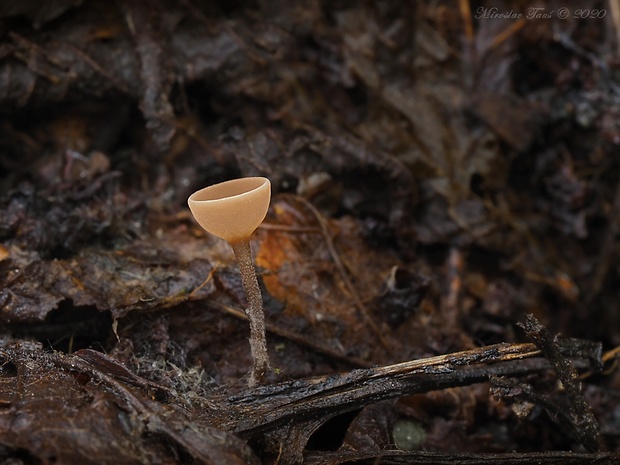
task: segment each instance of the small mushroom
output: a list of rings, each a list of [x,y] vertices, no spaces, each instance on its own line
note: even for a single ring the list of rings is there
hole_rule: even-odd
[[[270,368],[265,335],[265,326],[261,291],[257,279],[250,249],[250,237],[266,216],[271,196],[270,181],[262,177],[249,177],[222,182],[197,191],[189,197],[188,202],[192,214],[201,227],[206,231],[227,241],[233,249],[240,271],[249,306],[246,311],[250,324],[250,344],[253,366],[248,385],[253,386],[262,381],[266,371]]]

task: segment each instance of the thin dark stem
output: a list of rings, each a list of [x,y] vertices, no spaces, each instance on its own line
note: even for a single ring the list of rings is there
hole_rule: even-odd
[[[270,367],[266,343],[264,314],[263,311],[262,296],[256,275],[251,253],[249,240],[243,240],[231,244],[239,267],[243,286],[247,296],[248,302],[248,307],[246,310],[250,325],[250,336],[249,340],[253,362],[253,366],[249,382],[250,387],[251,387],[262,381],[266,372]]]

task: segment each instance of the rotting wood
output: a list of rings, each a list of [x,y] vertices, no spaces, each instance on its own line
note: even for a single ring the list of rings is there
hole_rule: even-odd
[[[319,417],[325,420],[374,402],[397,397],[485,381],[492,376],[515,376],[547,370],[552,367],[533,343],[518,344],[500,344],[381,367],[353,370],[346,373],[322,376],[303,380],[297,380],[248,390],[236,395],[216,400],[226,412],[222,417],[215,411],[206,412],[208,420],[225,429],[233,431],[247,438],[298,421]],[[584,352],[572,362],[584,369],[591,366],[590,360],[600,357],[600,347]],[[570,340],[560,344],[561,349],[573,353],[575,341]]]

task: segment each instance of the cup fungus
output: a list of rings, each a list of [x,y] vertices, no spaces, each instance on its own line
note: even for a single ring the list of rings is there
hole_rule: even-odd
[[[197,191],[189,197],[188,202],[192,214],[201,227],[208,232],[225,240],[231,245],[237,261],[249,306],[246,311],[250,325],[250,344],[253,366],[248,385],[253,386],[262,380],[269,367],[269,360],[266,343],[264,317],[261,292],[259,287],[251,254],[250,237],[265,217],[269,206],[271,193],[269,180],[262,177],[249,177],[222,182]]]

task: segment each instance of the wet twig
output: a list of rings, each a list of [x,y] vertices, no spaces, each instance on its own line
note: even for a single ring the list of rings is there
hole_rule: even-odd
[[[500,454],[492,453],[450,454],[431,452],[406,452],[394,450],[392,451],[383,451],[380,455],[361,451],[352,451],[331,453],[319,452],[313,452],[306,455],[305,463],[309,465],[333,465],[355,461],[356,464],[375,464],[379,460],[382,465],[402,465],[406,464],[417,465],[526,465],[534,464],[543,465],[616,465],[620,459],[619,454],[609,453],[583,453],[561,452],[527,453],[510,453]]]
[[[234,431],[245,437],[252,437],[259,433],[276,429],[290,423],[319,417],[324,421],[332,417],[361,407],[370,403],[397,397],[486,381],[493,376],[516,376],[549,369],[552,365],[541,356],[541,351],[533,344],[499,344],[480,348],[386,366],[367,369],[360,369],[341,374],[324,376],[270,385],[248,390],[236,395],[217,399],[227,413],[221,417],[216,413],[206,413],[211,421],[225,429]],[[588,368],[596,354],[583,352],[574,362]],[[560,352],[571,352],[574,341],[560,342]]]
[[[589,405],[582,394],[579,377],[567,358],[562,353],[557,341],[549,333],[532,315],[528,315],[526,322],[523,327],[527,334],[542,351],[553,367],[566,392],[571,408],[569,416],[576,436],[579,440],[589,451],[594,452],[600,450],[601,442],[598,423]]]

